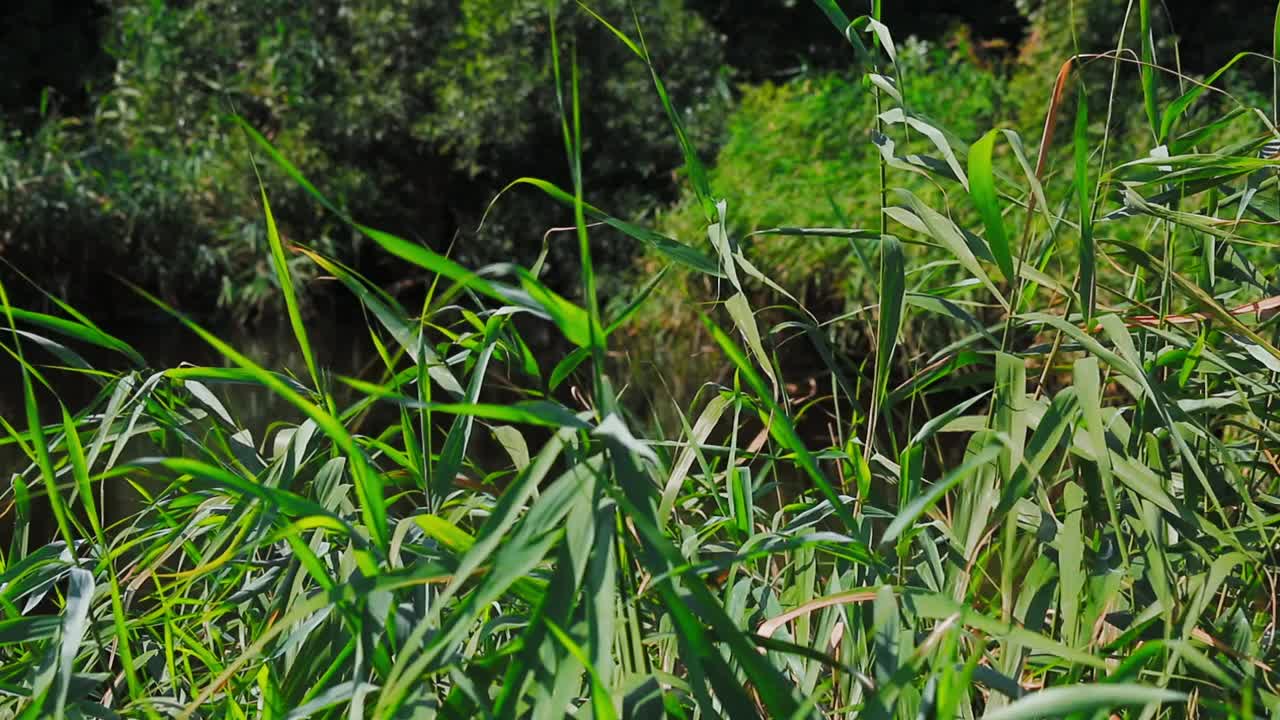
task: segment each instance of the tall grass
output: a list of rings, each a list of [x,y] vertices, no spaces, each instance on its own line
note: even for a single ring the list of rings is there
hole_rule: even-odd
[[[1130,159],[1094,137],[1091,107],[1065,122],[1075,60],[1063,68],[1036,159],[1016,133],[995,130],[968,146],[903,105],[891,33],[871,17],[850,20],[833,0],[818,0],[871,78],[880,113],[856,121],[881,128],[883,228],[780,228],[779,233],[844,237],[874,261],[880,296],[871,321],[876,356],[860,365],[831,352],[826,327],[750,261],[726,221],[656,71],[654,89],[681,142],[709,239],[679,241],[608,215],[587,202],[576,62],[555,58],[573,189],[520,179],[575,211],[583,282],[582,305],[548,290],[535,269],[501,265],[473,271],[425,248],[350,220],[259,134],[252,143],[339,217],[434,282],[421,308],[405,308],[347,267],[279,237],[263,195],[272,262],[306,369],[301,378],[264,367],[169,307],[227,366],[150,369],[134,350],[67,305],[57,317],[13,308],[3,293],[6,352],[22,370],[25,416],[1,419],[6,444],[19,454],[0,508],[13,531],[0,559],[0,710],[18,717],[723,717],[940,718],[1265,717],[1280,709],[1276,683],[1277,379],[1275,255],[1275,160],[1256,151],[1276,133],[1253,107],[1192,128],[1178,123],[1205,86],[1181,77],[1186,94],[1169,103],[1153,45],[1144,65],[1119,52],[1099,60],[1142,75],[1145,112],[1168,153]],[[723,299],[701,317],[729,380],[706,383],[672,429],[629,413],[627,394],[659,392],[614,377],[609,341],[665,279],[661,273],[617,313],[603,314],[594,293],[592,238],[614,232],[720,284]],[[335,376],[310,342],[288,273],[291,248],[348,288],[365,309],[382,366],[372,376]],[[252,384],[278,394],[302,419],[253,438],[219,397],[227,384]],[[897,353],[904,316],[941,312],[970,331],[924,360]],[[779,357],[800,351],[819,357],[827,374],[806,398],[785,383]],[[102,390],[86,408],[65,408],[53,391],[64,372],[90,377]],[[531,324],[552,326],[574,350],[548,362],[524,335]],[[893,185],[903,172],[929,177],[949,204],[935,207]],[[1059,180],[1045,162],[1055,143],[1075,144],[1075,177]],[[86,345],[117,353],[125,371],[93,370],[75,349]],[[105,516],[102,493],[136,493],[139,509],[120,520]],[[1256,141],[1221,148],[1213,138],[1233,123],[1256,123]],[[752,297],[770,290],[784,321],[764,328]],[[948,272],[911,266],[922,244],[946,253]],[[648,64],[641,29],[605,28]],[[1146,245],[1112,239],[1117,223],[1146,223]],[[56,520],[52,539],[32,534],[39,502]],[[952,205],[981,225],[956,226]]]

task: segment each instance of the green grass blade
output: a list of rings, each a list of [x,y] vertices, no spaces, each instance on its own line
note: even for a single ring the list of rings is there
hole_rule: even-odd
[[[1134,684],[1095,684],[1070,687],[1052,687],[1031,694],[995,712],[985,714],[982,720],[1036,720],[1047,717],[1063,717],[1070,713],[1103,710],[1132,705],[1148,705],[1179,702],[1186,697],[1182,693]]]
[[[125,342],[92,326],[41,313],[14,308],[10,308],[10,312],[15,320],[36,325],[74,339],[112,350],[124,355],[137,367],[145,366],[145,361],[137,351]]]
[[[1158,85],[1156,73],[1155,41],[1151,25],[1150,0],[1139,0],[1139,6],[1141,45],[1141,59],[1140,74],[1144,105],[1152,133],[1158,137],[1161,124],[1158,106]]]
[[[1074,131],[1075,182],[1079,215],[1080,237],[1078,252],[1080,295],[1087,326],[1092,322],[1096,301],[1096,253],[1092,229],[1093,217],[1092,195],[1088,169],[1090,148],[1088,138],[1088,109],[1087,96],[1082,89],[1078,94],[1076,119]]]
[[[340,447],[349,460],[361,506],[359,510],[377,548],[385,549],[390,537],[386,502],[381,477],[372,471],[363,451],[340,421],[320,407],[312,403],[284,382],[217,337],[150,294],[135,288],[144,297],[173,316],[210,346],[243,370],[251,377],[308,417]]]
[[[640,242],[678,264],[701,273],[720,277],[724,275],[715,260],[698,250],[655,231],[612,216],[584,201],[582,207],[585,214],[594,220],[605,224]],[[543,192],[552,198],[570,207],[575,203],[574,196],[548,181],[531,177],[524,177],[514,180],[502,189],[490,204],[490,209],[504,193],[519,185],[529,185]]]
[[[1247,57],[1256,56],[1255,52],[1241,52],[1232,57],[1228,62],[1213,73],[1203,81],[1193,82],[1192,87],[1167,106],[1161,116],[1160,120],[1158,138],[1159,142],[1164,143],[1168,141],[1170,133],[1181,115],[1187,111],[1193,103],[1207,91],[1222,75],[1239,61]]]
[[[1015,279],[1013,259],[995,188],[992,156],[997,130],[992,129],[970,148],[968,163],[971,197],[981,216],[987,231],[988,246],[1007,282],[1012,284]]]
[[[274,272],[284,298],[288,317],[293,331],[316,392],[325,395],[330,413],[334,412],[331,401],[324,392],[311,344],[301,314],[299,302],[281,240],[265,189],[260,183],[260,192],[267,230],[268,241]]]
[[[65,717],[68,694],[71,685],[74,663],[89,623],[89,615],[95,584],[93,573],[81,568],[71,568],[65,606],[63,610],[63,623],[60,632],[60,645],[58,653],[57,681],[54,690],[54,717],[59,718]]]

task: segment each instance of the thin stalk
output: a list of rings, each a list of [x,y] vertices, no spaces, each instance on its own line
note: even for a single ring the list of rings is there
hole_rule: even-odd
[[[864,461],[868,461],[871,456],[880,408],[879,388],[885,383],[878,377],[873,389],[863,454]],[[887,165],[883,155],[877,155],[878,167],[879,234],[882,239],[888,233],[888,218],[885,212],[887,205]],[[878,86],[873,86],[873,93],[875,108],[875,133],[881,136],[884,132],[884,124],[881,117],[882,109],[882,101],[881,92]],[[879,22],[881,15],[881,0],[872,0],[872,17]],[[883,249],[880,255],[879,277],[883,277],[885,256]],[[878,35],[873,34],[873,48],[877,51],[881,48]],[[878,340],[875,336],[875,330],[872,330],[872,347],[876,347]],[[872,71],[878,73],[878,66],[874,66]]]

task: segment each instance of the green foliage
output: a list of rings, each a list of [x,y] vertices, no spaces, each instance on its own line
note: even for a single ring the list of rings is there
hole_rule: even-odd
[[[166,156],[146,148],[133,149],[95,141],[95,135],[71,119],[45,124],[34,136],[12,131],[0,138],[0,254],[62,297],[85,298],[90,287],[100,300],[127,295],[127,291],[104,274],[114,271],[142,281],[167,297],[186,296],[195,304],[212,305],[219,288],[215,281],[234,264],[257,263],[262,245],[255,243],[256,225],[237,216],[212,216],[194,199],[209,190],[198,178],[201,158],[181,155]],[[218,234],[238,239],[235,243],[215,243]]]
[[[844,74],[822,74],[781,84],[769,83],[747,87],[728,124],[727,139],[714,162],[713,189],[728,200],[733,230],[745,232],[784,225],[836,225],[845,217],[857,226],[875,226],[875,211],[865,201],[874,194],[878,153],[862,123],[849,123],[850,118],[868,116],[874,108],[873,94],[860,78]],[[957,123],[947,129],[958,137],[975,137],[978,129],[996,123],[1000,117],[1001,79],[996,72],[975,65],[967,56],[967,47],[948,49],[921,43],[908,45],[899,52],[909,73],[905,87],[908,106],[922,115],[954,117]],[[686,237],[696,233],[681,223],[688,220],[677,209],[666,225]]]
[[[872,346],[866,310],[877,302],[876,242],[863,238],[753,234],[779,227],[862,228],[874,237],[879,226],[878,185],[879,152],[865,119],[875,115],[875,98],[870,84],[849,73],[824,73],[779,84],[769,82],[743,88],[743,96],[728,121],[727,137],[710,171],[714,193],[727,201],[729,228],[749,250],[752,261],[809,307],[857,321],[839,324],[834,339],[838,347],[865,355]],[[910,41],[898,49],[907,107],[923,116],[946,118],[948,135],[962,148],[1004,117],[1005,80],[998,68],[977,64],[963,35],[957,35],[951,47]],[[657,356],[661,367],[697,356],[697,320],[687,301],[714,297],[716,285],[692,276],[686,282],[691,296],[659,298],[643,309],[631,343],[644,356]],[[690,192],[657,220],[663,231],[692,245],[705,235],[700,214]],[[922,334],[941,333],[954,336],[956,325],[916,315],[904,338],[910,355],[922,350],[914,340]],[[938,198],[940,189],[925,176],[901,173],[898,184],[925,198]],[[936,151],[920,132],[898,137],[897,154]],[[928,247],[908,246],[905,253],[920,260],[941,257]],[[657,258],[642,260],[638,273],[643,278],[658,268]],[[962,204],[954,210],[962,218],[978,218],[974,207]],[[695,364],[689,375],[695,383],[708,369]],[[672,377],[679,398],[693,391]]]
[[[753,263],[807,305],[835,316],[862,319],[828,328],[835,346],[858,357],[871,356],[876,345],[868,319],[879,298],[874,232],[879,222],[877,146],[868,141],[874,127],[849,119],[873,117],[876,107],[871,85],[847,75],[824,73],[791,81],[747,86],[728,123],[727,137],[710,170],[715,193],[727,200],[730,228],[750,250]],[[1073,46],[1066,5],[1047,4],[1032,13],[1034,31],[1021,56],[1002,62],[982,59],[964,32],[939,45],[909,41],[897,48],[906,109],[924,118],[945,118],[940,125],[961,157],[989,126],[1014,127],[1025,137],[1039,137],[1056,71]],[[1083,150],[1095,163],[1106,131],[1106,158],[1146,156],[1156,145],[1150,127],[1122,109],[1144,100],[1136,65],[1122,62],[1113,94],[1110,62],[1096,60],[1075,71],[1069,88],[1082,81],[1093,106],[1082,132]],[[1258,138],[1265,129],[1256,115],[1245,114],[1222,123],[1223,115],[1267,102],[1252,88],[1265,61],[1245,59],[1214,78],[1216,88],[1189,105],[1174,134],[1190,141],[1189,128],[1217,125],[1211,139],[1215,147],[1230,147]],[[630,335],[631,346],[643,357],[658,356],[660,367],[698,357],[699,323],[688,302],[716,298],[717,284],[692,278],[685,281],[689,294],[649,303]],[[914,313],[907,316],[903,342],[908,355],[926,354],[977,329],[973,321],[958,314]],[[1095,52],[1113,45],[1123,14],[1107,4],[1080,4],[1075,10],[1080,42]],[[1060,126],[1046,150],[1046,173],[1073,180],[1076,173],[1070,122],[1076,111],[1075,92],[1069,91],[1059,108]],[[702,219],[689,192],[657,220],[666,233],[692,243],[704,235]],[[954,283],[965,275],[938,244],[914,242],[905,250],[917,260],[918,273]],[[1145,248],[1155,242],[1146,224],[1114,218],[1096,228],[1104,238]],[[1235,251],[1256,268],[1271,262],[1262,227],[1246,222],[1231,231],[1248,240]],[[951,191],[916,172],[892,171],[894,183],[932,204]],[[1078,265],[1078,235],[1059,233],[1024,249],[1043,261],[1060,262],[1055,255],[1040,255],[1047,241],[1073,258],[1062,270]],[[919,153],[942,161],[937,148],[918,132],[895,137],[897,156]],[[951,202],[947,215],[963,228],[983,227],[977,194],[972,202]],[[778,227],[859,228],[872,233],[862,239],[811,233],[764,233]],[[1102,261],[1096,269],[1103,287],[1121,291],[1134,280],[1115,265]],[[1023,175],[1003,139],[995,144],[994,161],[1002,177]],[[690,395],[707,371],[695,361],[686,384],[679,375],[671,379],[678,398]],[[1024,219],[1016,214],[1005,217],[1010,243],[1021,242]],[[650,276],[662,263],[647,257],[638,265],[638,277]],[[1166,80],[1161,97],[1171,103],[1178,83]],[[1079,187],[1090,200],[1096,186],[1096,176]],[[1030,164],[1037,163],[1035,144],[1023,148]],[[795,371],[809,372],[811,363],[800,358]],[[1195,256],[1179,256],[1190,273]],[[1050,195],[1046,201],[1056,206],[1068,198]],[[1271,203],[1275,197],[1261,194],[1253,202]],[[973,310],[972,318],[985,323],[981,310]],[[1113,200],[1122,201],[1118,188],[1111,188]]]
[[[63,168],[57,184],[73,195],[100,197],[112,207],[132,207],[124,216],[69,202],[48,184],[26,184],[25,195],[7,198],[12,204],[67,205],[75,223],[104,230],[90,239],[108,258],[135,258],[140,244],[149,255],[137,263],[119,260],[106,266],[150,288],[168,284],[176,290],[224,286],[221,304],[240,311],[255,308],[269,295],[270,274],[260,261],[267,238],[260,224],[229,223],[219,219],[254,217],[257,200],[243,136],[229,117],[240,113],[306,170],[325,178],[326,191],[350,213],[441,250],[453,244],[453,256],[475,266],[514,259],[532,263],[547,229],[573,221],[523,192],[501,198],[478,233],[481,217],[503,183],[522,175],[548,175],[566,185],[549,48],[551,14],[541,0],[490,0],[397,2],[234,3],[206,0],[179,4],[131,0],[112,4],[105,43],[116,63],[110,88],[97,98],[93,116],[43,130],[43,137],[15,138],[7,156],[17,183],[50,170],[38,164],[41,152]],[[627,212],[655,204],[666,195],[681,154],[664,129],[648,70],[579,7],[569,2],[554,12],[564,56],[575,55],[594,100],[584,111],[586,174],[598,201]],[[721,39],[677,0],[646,3],[637,20],[663,41],[652,48],[674,96],[698,101],[682,109],[698,138],[714,136],[723,100],[717,89]],[[381,279],[394,272],[347,228],[316,209],[302,193],[287,185],[275,198],[275,211],[286,240],[308,243]],[[49,258],[49,279],[65,286],[81,284],[86,276],[56,270],[57,264],[72,266],[86,238],[18,225],[10,214],[4,232],[22,236],[33,257]],[[553,282],[564,287],[573,276],[574,246],[555,242],[547,268]],[[631,27],[630,3],[617,0],[596,8],[615,23]],[[191,265],[189,277],[165,278],[160,267]],[[631,259],[600,252],[602,271]],[[184,301],[198,307],[209,299],[180,293]],[[55,135],[61,153],[38,145]],[[166,243],[133,240],[136,236],[166,238]]]

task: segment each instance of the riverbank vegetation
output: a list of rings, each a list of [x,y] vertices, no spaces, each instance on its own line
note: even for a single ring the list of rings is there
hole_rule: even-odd
[[[1233,72],[1272,61],[1249,54],[1210,79],[1179,76],[1138,0],[1110,54],[1056,58],[1036,127],[984,97],[1018,93],[942,51],[922,51],[872,15],[848,16],[833,0],[816,0],[855,69],[846,75],[763,85],[745,94],[715,167],[708,167],[653,53],[662,40],[641,19],[587,14],[655,99],[688,189],[671,211],[635,220],[593,196],[582,53],[547,38],[564,183],[524,177],[509,188],[571,217],[559,249],[525,263],[465,264],[348,211],[330,166],[245,115],[232,119],[261,168],[262,258],[302,361],[298,369],[263,367],[144,286],[133,290],[226,362],[159,368],[56,294],[36,313],[0,292],[4,348],[21,371],[23,412],[3,419],[3,448],[17,457],[0,509],[12,529],[0,556],[0,704],[16,717],[1171,718],[1264,718],[1278,711],[1276,624],[1280,351],[1277,246],[1276,106],[1255,91],[1223,92]],[[360,304],[378,361],[360,374],[338,375],[311,340],[300,286],[322,275]],[[426,277],[420,302],[404,303],[322,244],[280,234],[272,199],[295,196],[393,265]],[[670,352],[696,353],[706,374],[671,386],[672,364],[632,355],[658,327]],[[231,390],[246,385],[274,394],[286,409],[266,427],[248,427]],[[639,280],[605,289],[596,256],[623,247],[639,259]],[[69,374],[98,387],[86,406],[66,407],[55,390]],[[550,286],[549,262],[571,262],[572,292]],[[943,71],[973,92],[948,93]]]

